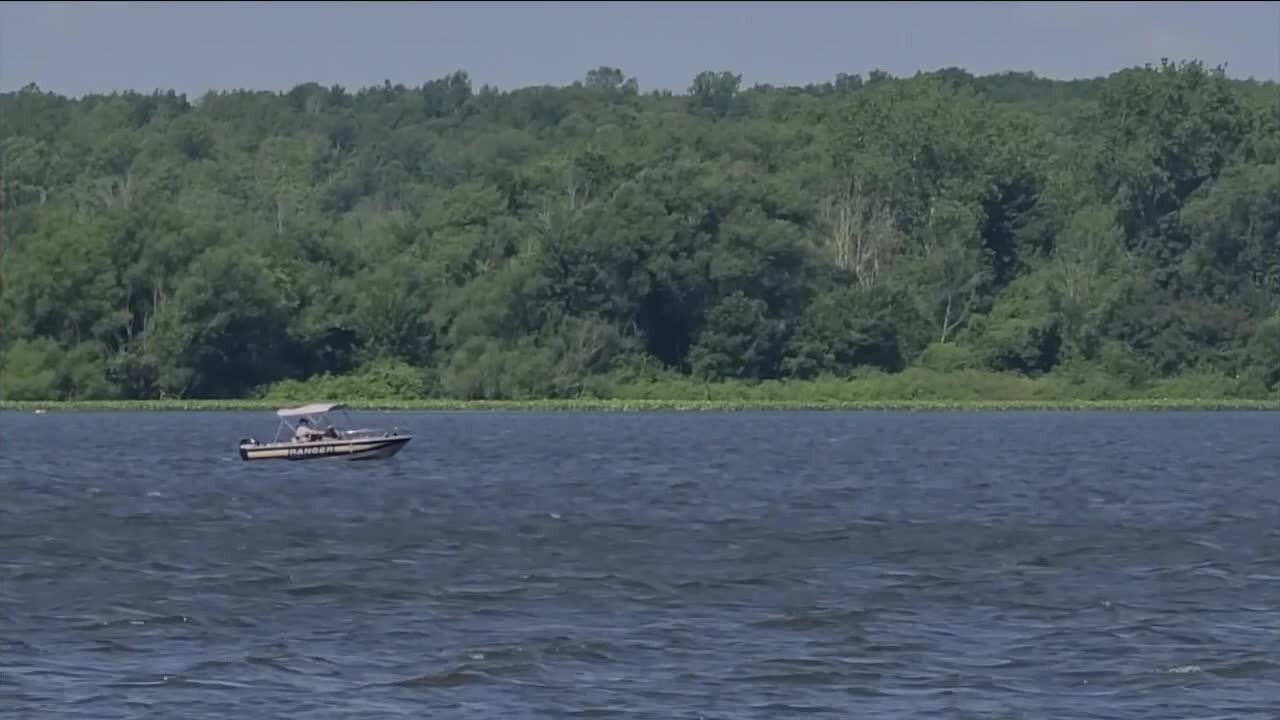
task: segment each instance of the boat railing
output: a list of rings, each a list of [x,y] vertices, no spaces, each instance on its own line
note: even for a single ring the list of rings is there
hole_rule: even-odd
[[[367,428],[358,428],[342,431],[341,436],[345,438],[368,437],[380,437],[388,435],[395,435],[400,434],[399,429],[376,428],[371,427]]]

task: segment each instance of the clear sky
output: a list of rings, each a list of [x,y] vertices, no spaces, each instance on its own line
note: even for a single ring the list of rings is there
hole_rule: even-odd
[[[306,80],[355,88],[389,80],[413,86],[463,68],[477,87],[484,82],[504,89],[535,84],[565,84],[582,78],[589,68],[609,64],[638,79],[642,88],[684,90],[702,69],[741,72],[745,83],[799,84],[829,80],[841,72],[865,74],[876,67],[898,75],[955,65],[979,74],[1023,69],[1057,78],[1103,75],[1125,66],[1170,59],[1200,59],[1211,65],[1226,64],[1232,76],[1280,80],[1280,2],[1004,2],[971,3],[843,2],[545,2],[245,2],[10,2],[0,5],[0,87],[10,90],[34,81],[42,88],[72,95],[118,89],[173,89],[196,96],[209,89],[286,89]]]

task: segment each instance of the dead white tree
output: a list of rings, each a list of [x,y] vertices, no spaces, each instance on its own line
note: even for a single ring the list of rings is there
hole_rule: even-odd
[[[824,242],[837,269],[853,273],[858,286],[865,289],[874,286],[890,268],[897,245],[899,236],[888,204],[866,189],[861,178],[854,175],[841,191],[825,196],[820,203],[818,219]]]

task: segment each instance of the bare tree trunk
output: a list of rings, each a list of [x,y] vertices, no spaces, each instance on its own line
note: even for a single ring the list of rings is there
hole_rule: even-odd
[[[865,190],[861,179],[854,176],[841,192],[824,198],[819,209],[820,221],[824,227],[825,241],[835,266],[842,271],[852,272],[859,287],[870,288],[879,281],[895,249],[897,236],[892,217],[887,205]]]
[[[589,321],[574,322],[576,327],[569,332],[564,352],[557,364],[553,385],[562,392],[579,389],[580,381],[595,365],[607,345],[606,329],[597,323]]]
[[[583,181],[576,177],[572,169],[566,179],[565,187],[568,203],[569,211],[576,211],[582,208],[590,201],[591,190],[589,181]]]
[[[942,329],[940,341],[941,343],[945,343],[950,329],[950,322],[952,309],[953,297],[949,292],[948,294],[942,324]]]

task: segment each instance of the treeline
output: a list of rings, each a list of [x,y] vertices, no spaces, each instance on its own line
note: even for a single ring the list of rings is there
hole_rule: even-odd
[[[389,83],[356,91],[310,84],[282,92],[112,94],[72,100],[31,87],[0,97],[3,207],[0,267],[0,399],[190,398],[327,393],[475,398],[557,397],[617,393],[654,378],[689,388],[770,380],[864,377],[869,373],[954,372],[957,382],[984,372],[1142,388],[1173,377],[1213,377],[1217,392],[1270,394],[1280,371],[1280,87],[1228,78],[1197,63],[1165,63],[1087,81],[1059,82],[1013,73],[978,78],[955,68],[900,79],[878,72],[802,87],[747,87],[731,72],[701,72],[686,93],[646,92],[617,68],[599,68],[569,87],[475,88],[462,71],[414,88]]]

